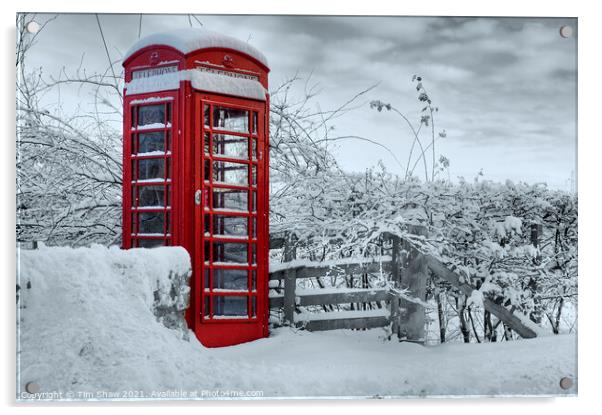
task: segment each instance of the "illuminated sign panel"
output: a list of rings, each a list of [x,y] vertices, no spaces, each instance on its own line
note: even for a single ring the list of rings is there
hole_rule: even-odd
[[[148,78],[149,77],[161,75],[168,73],[178,72],[178,65],[170,65],[172,66],[167,66],[145,69],[132,71],[132,79]]]

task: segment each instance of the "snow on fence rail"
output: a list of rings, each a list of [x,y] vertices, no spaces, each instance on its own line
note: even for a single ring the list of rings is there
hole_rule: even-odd
[[[391,256],[380,256],[378,260],[369,258],[346,258],[336,261],[315,262],[303,260],[296,260],[270,265],[270,280],[279,280],[283,278],[287,270],[294,270],[299,274],[297,278],[312,278],[325,275],[334,270],[340,271],[349,274],[374,273],[389,273],[391,270]]]

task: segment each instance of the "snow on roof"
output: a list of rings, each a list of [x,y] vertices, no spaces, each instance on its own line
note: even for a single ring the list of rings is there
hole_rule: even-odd
[[[175,90],[179,89],[181,77],[181,72],[170,72],[159,75],[142,78],[133,79],[125,84],[126,92],[127,95],[141,94],[145,93]]]
[[[123,58],[124,61],[142,48],[152,45],[164,45],[172,47],[185,54],[201,49],[207,48],[218,47],[232,49],[239,51],[251,56],[267,66],[268,64],[266,57],[254,47],[247,43],[236,38],[212,31],[199,28],[187,28],[155,33],[140,39],[127,51]]]
[[[249,79],[237,78],[214,73],[192,69],[176,72],[167,73],[146,78],[142,78],[134,79],[125,85],[127,95],[130,95],[179,89],[180,81],[187,80],[191,82],[193,88],[204,91],[265,101],[266,99],[266,90],[258,81]]]
[[[266,91],[259,81],[248,79],[238,78],[197,70],[187,70],[186,73],[187,77],[191,82],[193,88],[196,89],[211,92],[215,92],[223,94],[249,98],[264,101],[266,100]]]

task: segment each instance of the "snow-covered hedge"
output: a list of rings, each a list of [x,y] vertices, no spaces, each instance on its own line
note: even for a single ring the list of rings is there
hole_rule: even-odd
[[[296,238],[296,260],[328,261],[344,257],[377,258],[390,247],[380,236],[385,232],[396,235],[412,243],[418,249],[438,258],[463,277],[464,281],[488,298],[529,316],[532,321],[555,333],[571,331],[576,328],[578,242],[578,199],[576,194],[550,189],[543,184],[501,183],[462,180],[456,184],[441,180],[425,183],[413,178],[402,180],[381,166],[360,175],[331,169],[296,171],[290,167],[290,177],[280,175],[285,184],[270,197],[270,233],[293,232]],[[501,333],[502,325],[493,320],[490,324],[481,307],[439,279],[432,279],[429,300],[438,301],[444,311],[439,325],[446,325],[451,332],[447,339],[470,339],[470,319],[477,320],[479,338],[498,340],[502,334],[490,333],[494,324]],[[326,285],[361,288],[366,282],[359,278],[351,281],[342,273],[323,279]],[[428,238],[419,238],[411,234],[411,226],[417,224],[426,227]],[[380,275],[374,275],[369,281],[370,286],[380,286],[386,283]],[[462,333],[446,323],[453,319],[466,329]],[[283,258],[283,252],[273,252],[272,257],[275,261]],[[315,282],[306,280],[299,283],[311,286]],[[276,180],[270,180],[278,190]]]

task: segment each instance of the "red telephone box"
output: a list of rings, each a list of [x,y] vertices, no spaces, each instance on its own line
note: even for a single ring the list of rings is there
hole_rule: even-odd
[[[245,42],[206,30],[192,28],[151,35],[138,41],[126,54],[123,65],[125,69],[123,156],[123,248],[175,245],[186,247],[192,259],[191,303],[187,313],[187,322],[203,345],[210,347],[227,346],[268,336],[268,192],[269,152],[268,137],[269,123],[268,66],[264,56]]]

